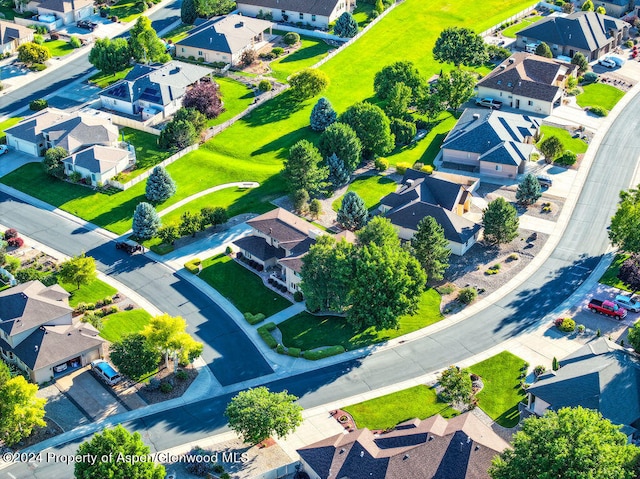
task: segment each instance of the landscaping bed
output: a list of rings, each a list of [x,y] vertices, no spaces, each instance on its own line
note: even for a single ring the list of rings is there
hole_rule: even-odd
[[[185,393],[188,388],[198,375],[198,371],[191,365],[184,367],[180,366],[179,370],[184,371],[187,376],[183,379],[178,379],[175,375],[172,361],[170,361],[170,368],[164,367],[164,362],[162,362],[162,366],[159,370],[153,377],[161,383],[167,383],[172,385],[172,389],[168,392],[164,392],[158,388],[151,388],[151,380],[148,382],[141,382],[136,385],[139,395],[149,404],[153,404],[180,397]]]

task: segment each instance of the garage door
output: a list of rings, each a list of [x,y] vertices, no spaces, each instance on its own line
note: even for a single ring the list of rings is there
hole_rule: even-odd
[[[7,144],[12,147],[18,151],[23,152],[29,154],[33,156],[37,156],[37,146],[32,143],[7,135]]]

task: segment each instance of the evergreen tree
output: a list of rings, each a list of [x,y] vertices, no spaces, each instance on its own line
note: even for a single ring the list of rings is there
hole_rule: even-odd
[[[319,149],[323,157],[327,158],[334,154],[343,161],[346,168],[350,174],[354,172],[361,160],[362,145],[354,130],[350,126],[340,122],[336,122],[327,127],[320,137],[319,144]]]
[[[555,136],[550,136],[542,141],[537,148],[544,154],[546,163],[551,163],[561,154],[563,150],[563,146],[560,140]]]
[[[159,203],[165,201],[175,194],[176,190],[176,185],[169,174],[163,166],[156,166],[150,175],[147,180],[145,193],[146,197],[150,202]]]
[[[328,181],[332,184],[334,190],[348,183],[350,178],[350,173],[346,168],[343,161],[334,153],[326,160],[329,171]]]
[[[484,236],[487,241],[495,244],[508,243],[517,237],[518,232],[519,222],[516,209],[502,197],[499,197],[488,204],[483,213],[484,232]]]
[[[197,142],[198,140],[198,134],[193,124],[185,120],[178,119],[174,117],[165,127],[161,132],[159,137],[158,144],[162,149],[172,149],[181,150]]]
[[[440,280],[444,278],[444,273],[449,265],[448,259],[451,253],[448,242],[445,237],[444,233],[444,229],[432,216],[425,216],[418,224],[417,230],[411,241],[412,249],[415,257],[419,261],[426,273],[429,280]]]
[[[328,168],[319,166],[322,160],[320,153],[314,145],[306,140],[301,140],[292,146],[289,152],[289,159],[284,161],[284,168],[282,172],[289,189],[292,192],[303,189],[308,191],[311,196],[318,195],[324,191],[328,174]]]
[[[132,231],[134,237],[140,240],[148,240],[155,236],[161,224],[161,220],[153,206],[151,204],[144,202],[140,202],[136,207],[133,217]]]
[[[368,211],[363,199],[356,192],[348,192],[343,199],[337,214],[337,222],[346,229],[353,231],[360,229],[365,225],[368,219]]]
[[[309,207],[309,211],[313,218],[316,219],[322,214],[322,204],[320,200],[316,198],[315,198],[310,202]]]
[[[536,55],[548,58],[553,58],[553,54],[548,44],[544,42],[541,42],[536,48],[535,53]]]
[[[576,52],[573,57],[571,61],[572,64],[578,66],[578,74],[581,75],[585,73],[589,69],[589,64],[584,54],[580,52]]]
[[[334,34],[344,38],[351,38],[355,36],[358,32],[358,25],[352,14],[349,12],[344,12],[338,19],[334,27]]]
[[[184,24],[189,25],[193,25],[197,17],[197,13],[196,9],[195,0],[183,0],[181,7],[181,19]]]
[[[321,97],[313,108],[310,117],[310,124],[313,131],[322,132],[329,126],[335,122],[337,118],[337,114],[330,103],[325,97]]]
[[[523,205],[533,205],[542,195],[540,184],[536,177],[532,174],[527,174],[523,180],[519,185],[516,192],[516,200]]]
[[[309,193],[304,189],[298,189],[293,194],[293,204],[294,210],[302,214],[306,212],[309,200]]]

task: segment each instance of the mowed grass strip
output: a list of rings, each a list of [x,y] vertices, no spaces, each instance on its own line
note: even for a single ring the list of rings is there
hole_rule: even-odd
[[[238,264],[229,257],[221,254],[207,259],[202,262],[202,270],[199,277],[224,296],[243,314],[247,312],[254,314],[262,313],[268,317],[290,306],[290,302],[278,294],[265,287],[261,279],[255,274]]]
[[[130,67],[113,74],[106,74],[99,72],[89,78],[89,82],[98,87],[103,89],[124,78],[134,67]]]
[[[115,288],[98,279],[96,279],[86,284],[81,285],[78,290],[77,284],[69,283],[59,283],[63,288],[70,293],[69,304],[71,307],[75,307],[80,303],[94,303],[107,297],[113,296],[117,291]]]
[[[581,108],[598,106],[602,107],[610,111],[624,95],[624,92],[612,86],[598,83],[593,83],[583,87],[583,92],[576,97],[577,103]]]
[[[509,38],[516,38],[516,34],[520,31],[539,20],[543,17],[539,15],[535,15],[533,16],[529,16],[501,31],[502,35]]]
[[[578,154],[586,152],[588,144],[579,138],[573,138],[570,132],[563,128],[549,126],[547,125],[542,125],[540,129],[543,136],[541,141],[552,136],[554,136],[558,138],[562,144],[564,149]]]
[[[370,210],[374,209],[379,205],[381,198],[395,191],[398,185],[394,180],[386,176],[378,175],[362,177],[356,178],[349,186],[347,192],[354,192],[364,200],[366,207]],[[332,204],[333,211],[338,211],[342,203],[344,195],[337,198]]]
[[[67,55],[71,53],[74,49],[69,43],[68,41],[62,40],[48,40],[42,45],[48,49],[52,57],[59,57]]]
[[[12,118],[8,118],[2,122],[0,122],[0,139],[4,139],[6,137],[5,130],[10,128],[20,122],[23,118],[24,117],[10,117]]]
[[[221,124],[237,115],[246,109],[253,101],[255,97],[253,90],[248,87],[243,83],[231,78],[217,77],[213,80],[219,84],[221,94],[223,99],[225,111],[217,117],[208,121],[207,125],[209,127]]]
[[[134,309],[136,310],[124,311],[105,316],[102,320],[103,326],[100,332],[100,336],[111,342],[118,341],[127,335],[141,332],[151,318],[151,315],[146,311],[142,309]]]
[[[629,254],[618,253],[611,264],[600,279],[599,278],[599,283],[614,287],[625,291],[632,292],[625,284],[621,282],[618,278],[619,271],[621,266],[630,256]]]

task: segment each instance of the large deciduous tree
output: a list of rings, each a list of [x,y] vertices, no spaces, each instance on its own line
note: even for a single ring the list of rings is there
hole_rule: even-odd
[[[301,140],[292,146],[289,152],[289,158],[284,161],[284,168],[282,172],[290,192],[294,192],[298,190],[305,190],[312,196],[322,193],[326,187],[326,182],[329,172],[327,167],[321,166],[322,160],[322,156],[316,147],[307,140]]]
[[[633,294],[640,290],[640,254],[634,253],[627,259],[621,265],[617,276],[626,286],[632,290]]]
[[[521,430],[515,434],[512,441],[513,449],[509,448],[493,460],[493,464],[489,472],[493,479],[566,478],[605,478],[628,479],[636,478],[639,452],[638,446],[628,444],[625,434],[621,432],[619,425],[614,425],[597,411],[579,407],[575,408],[562,408],[557,412],[548,410],[543,417],[532,416],[523,421]]]
[[[358,32],[358,24],[350,12],[343,12],[336,22],[334,26],[334,34],[344,38],[351,38],[355,36]]]
[[[411,121],[406,121],[402,119],[398,118],[392,118],[391,121],[390,128],[395,140],[395,145],[400,147],[407,145],[412,142],[417,133],[417,129],[415,123]]]
[[[342,227],[351,231],[359,230],[367,223],[368,217],[368,209],[367,209],[363,199],[355,192],[350,191],[344,196],[340,207],[337,213],[337,221]]]
[[[170,60],[170,56],[166,52],[166,48],[164,44],[157,35],[156,31],[152,27],[150,19],[145,16],[139,16],[135,24],[130,31],[130,43],[131,53],[134,59],[139,62],[150,63],[165,63]]]
[[[195,3],[197,14],[202,17],[207,18],[220,15],[225,15],[229,13],[234,9],[236,4],[235,0],[195,0]]]
[[[611,225],[609,231],[609,238],[614,245],[625,251],[633,253],[640,253],[640,190],[638,188],[620,192],[620,201],[616,212],[611,220]]]
[[[90,256],[86,256],[84,252],[81,255],[75,256],[62,263],[60,266],[59,275],[63,282],[76,284],[78,290],[82,284],[87,284],[96,279],[96,266],[94,258]]]
[[[301,101],[309,99],[319,94],[329,86],[329,77],[324,71],[313,68],[307,68],[294,74],[288,79],[291,86],[291,91],[292,95],[296,100]]]
[[[425,87],[421,91],[416,103],[416,105],[418,112],[425,115],[428,122],[431,123],[435,121],[441,113],[445,111],[447,107],[447,102],[443,95],[435,89]]]
[[[160,359],[160,354],[157,350],[150,346],[146,339],[142,334],[137,333],[128,335],[120,340],[113,343],[110,348],[110,359],[120,372],[126,376],[135,380],[153,372],[158,366]]]
[[[517,237],[519,224],[519,220],[517,216],[517,210],[502,197],[498,198],[490,202],[483,212],[484,236],[487,241],[494,244],[508,243]]]
[[[393,118],[404,118],[407,114],[409,106],[412,101],[412,89],[402,82],[398,82],[393,85],[387,97],[387,100],[384,106],[384,110],[388,117]]]
[[[438,61],[446,63],[453,63],[457,68],[462,65],[471,66],[476,66],[481,65],[488,61],[487,47],[482,37],[470,29],[462,27],[449,27],[442,31],[435,44],[433,51],[434,58]]]
[[[358,245],[365,246],[371,244],[375,244],[380,247],[385,246],[389,246],[396,248],[400,247],[400,240],[397,232],[394,226],[388,219],[381,216],[375,216],[368,224],[357,232]]]
[[[161,220],[154,207],[150,204],[146,202],[141,202],[136,207],[133,217],[132,228],[133,236],[138,239],[144,241],[153,238],[156,234],[161,225]]]
[[[338,122],[327,127],[320,137],[319,144],[319,149],[323,157],[327,158],[335,154],[339,158],[343,161],[349,173],[353,173],[357,167],[361,160],[362,143],[351,126]]]
[[[444,278],[444,273],[449,265],[449,259],[451,252],[448,242],[444,234],[444,228],[431,216],[425,216],[418,224],[417,230],[411,241],[412,250],[415,257],[419,261],[426,273],[429,280],[440,280]]]
[[[317,132],[322,132],[337,120],[337,115],[330,102],[325,97],[321,97],[313,108],[310,117],[310,123],[311,129]]]
[[[89,54],[89,62],[96,68],[105,74],[114,74],[128,67],[130,63],[131,53],[129,44],[125,38],[116,38],[112,39],[108,38],[98,38],[95,42]]]
[[[183,106],[186,108],[193,108],[195,109],[210,119],[215,118],[224,111],[219,85],[213,81],[201,81],[185,93],[183,100]]]
[[[453,70],[450,72],[444,72],[438,79],[436,83],[435,88],[439,97],[447,103],[449,107],[455,111],[459,109],[461,105],[467,101],[473,96],[476,79],[472,73],[464,70]]]
[[[451,366],[443,371],[438,380],[442,389],[440,394],[445,401],[453,405],[468,405],[472,398],[473,392],[472,387],[472,383],[469,372],[455,366]]]
[[[170,175],[164,167],[160,166],[156,166],[148,178],[146,184],[145,195],[148,200],[155,203],[159,203],[165,201],[175,194],[176,190],[176,185]]]
[[[140,460],[149,456],[150,448],[144,444],[138,432],[131,434],[121,424],[111,429],[107,429],[93,436],[92,439],[81,444],[77,451],[77,456],[96,457],[97,461],[79,461],[75,463],[74,474],[76,479],[108,479],[119,478],[142,479],[163,479],[166,473],[164,466],[157,464],[151,460]],[[103,462],[102,458],[110,458]],[[134,458],[140,459],[138,461],[132,460]]]
[[[70,155],[67,150],[59,146],[47,149],[44,156],[43,165],[46,173],[57,178],[61,179],[65,177],[63,159]]]
[[[363,152],[365,157],[369,158],[376,155],[381,156],[391,151],[394,146],[394,138],[391,132],[389,119],[381,108],[376,105],[365,102],[360,102],[351,106],[340,116],[339,121],[348,125],[353,129],[363,145]]]
[[[542,195],[540,184],[535,175],[528,173],[518,187],[516,193],[516,200],[523,205],[533,205]]]
[[[27,65],[32,65],[37,63],[42,64],[51,58],[51,52],[45,47],[33,42],[28,42],[18,46],[18,60]]]
[[[417,96],[426,83],[423,77],[413,63],[409,61],[399,61],[384,67],[381,71],[377,72],[374,78],[374,90],[377,96],[384,100],[389,96],[395,84],[402,83],[411,89],[411,101],[416,100]]]
[[[191,362],[201,354],[203,349],[203,344],[194,340],[186,331],[186,321],[180,316],[173,317],[167,314],[163,314],[158,316],[152,317],[141,333],[147,340],[149,345],[164,355],[165,365],[168,367],[169,356],[175,356],[181,364],[187,364]]]
[[[245,441],[254,444],[260,443],[274,434],[282,438],[293,432],[302,422],[302,407],[296,404],[297,397],[288,393],[286,390],[278,393],[270,392],[265,386],[239,392],[231,401],[225,410],[225,414],[229,420],[229,426],[235,431],[242,436]]]
[[[551,136],[546,138],[539,144],[538,148],[544,156],[547,163],[551,163],[561,154],[563,150],[563,146],[560,140],[555,136]]]

